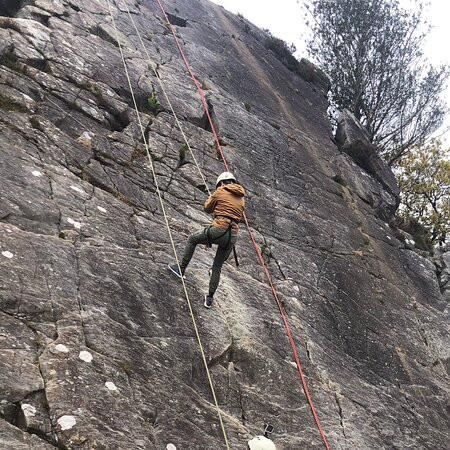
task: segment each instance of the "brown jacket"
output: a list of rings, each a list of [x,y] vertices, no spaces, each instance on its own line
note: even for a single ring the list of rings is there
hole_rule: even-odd
[[[245,202],[244,197],[245,193],[244,189],[241,185],[234,183],[220,187],[205,201],[204,210],[209,213],[213,213],[215,215],[222,215],[234,218],[239,221],[241,220],[243,214]],[[218,217],[213,220],[212,225],[221,228],[229,228],[230,220],[222,217]],[[240,230],[237,224],[233,223],[232,226],[232,230],[236,232]]]

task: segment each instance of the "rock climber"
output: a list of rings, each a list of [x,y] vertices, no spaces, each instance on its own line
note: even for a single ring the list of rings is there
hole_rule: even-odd
[[[273,442],[270,438],[260,435],[259,435],[248,441],[248,444],[247,449],[250,450],[276,450],[275,444]]]
[[[214,295],[219,283],[222,266],[229,256],[237,239],[239,228],[238,224],[242,217],[245,203],[244,197],[245,193],[244,188],[236,182],[235,176],[230,172],[223,172],[218,177],[216,183],[216,190],[209,196],[204,205],[204,210],[208,213],[213,213],[213,221],[210,225],[195,232],[188,237],[187,243],[181,261],[180,268],[176,262],[171,262],[168,267],[176,276],[184,278],[184,274],[198,244],[206,244],[209,248],[214,244],[218,245],[212,268],[212,272],[209,284],[209,291],[204,297],[204,306],[208,308],[212,306]]]

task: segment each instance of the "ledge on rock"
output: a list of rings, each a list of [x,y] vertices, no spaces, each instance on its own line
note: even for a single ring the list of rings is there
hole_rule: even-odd
[[[315,65],[305,58],[301,58],[298,65],[298,73],[305,81],[309,82],[318,88],[322,93],[326,95],[329,90],[331,86],[331,82],[329,76]]]
[[[40,23],[45,26],[48,26],[49,19],[51,18],[51,13],[31,5],[28,5],[17,12],[16,16],[18,18],[32,20]]]
[[[177,26],[186,27],[187,25],[187,20],[178,16],[174,14],[167,13],[167,18],[168,16],[169,22],[173,25]]]

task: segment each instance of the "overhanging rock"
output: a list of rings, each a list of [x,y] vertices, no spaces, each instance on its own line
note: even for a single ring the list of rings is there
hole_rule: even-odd
[[[399,197],[400,191],[394,175],[392,171],[385,161],[380,157],[376,146],[370,142],[366,131],[352,113],[345,108],[339,116],[335,139],[340,150],[348,155],[362,168],[369,174],[375,178],[387,191],[395,197],[395,207],[391,211],[391,218],[394,215],[400,201]]]

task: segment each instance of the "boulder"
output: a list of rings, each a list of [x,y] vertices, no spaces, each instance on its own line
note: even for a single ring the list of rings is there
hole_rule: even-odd
[[[395,176],[390,168],[387,164],[379,155],[378,149],[374,144],[370,143],[368,135],[366,131],[352,113],[344,108],[339,117],[335,138],[341,151],[347,154],[363,169],[377,180],[388,192],[396,197],[397,204],[393,212],[394,214],[399,202],[399,190]]]
[[[352,113],[348,110],[344,109],[339,115],[336,128],[335,139],[338,146],[341,149],[355,141],[359,141],[370,142],[368,133]]]

